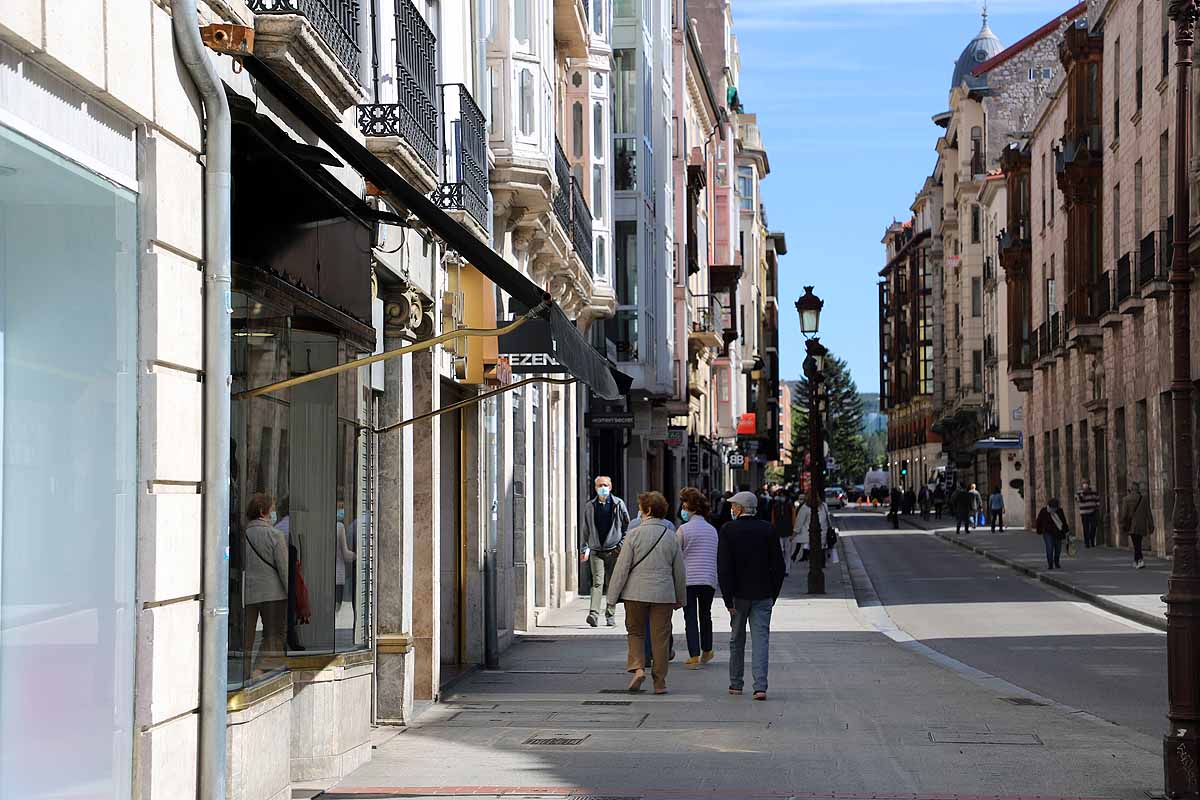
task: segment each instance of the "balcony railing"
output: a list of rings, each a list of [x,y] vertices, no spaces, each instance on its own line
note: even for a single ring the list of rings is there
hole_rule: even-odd
[[[1072,135],[1064,136],[1061,148],[1055,151],[1057,172],[1064,172],[1068,166],[1074,165],[1089,156],[1098,159],[1102,157],[1102,130],[1100,125],[1090,125],[1081,129]]]
[[[431,170],[437,171],[438,139],[438,86],[436,82],[437,40],[412,0],[396,0],[395,24],[396,62],[396,102],[361,104],[358,109],[358,125],[363,135],[378,137],[400,137],[410,145]],[[306,0],[310,2],[326,3],[335,0]],[[351,0],[337,0],[337,4],[347,4]]]
[[[1020,340],[1011,340],[1009,344],[1009,369],[1027,369],[1036,358],[1034,352],[1035,346],[1029,331],[1023,331]]]
[[[248,0],[248,8],[256,14],[294,14],[306,17],[337,58],[351,74],[358,76],[361,53],[358,44],[359,0]]]
[[[1118,304],[1127,299],[1133,295],[1133,282],[1134,276],[1132,266],[1131,256],[1127,253],[1118,260],[1116,268],[1116,281],[1115,298]]]
[[[995,343],[995,339],[993,335],[989,334],[984,337],[984,344],[983,353],[985,361],[990,362],[994,361],[997,357]]]
[[[1115,310],[1115,305],[1113,299],[1113,271],[1106,271],[1101,273],[1096,282],[1090,289],[1089,300],[1093,318],[1098,319],[1105,314]]]
[[[488,227],[488,176],[485,121],[484,116],[465,85],[459,84],[441,85],[442,107],[442,127],[443,181],[432,197],[441,208],[464,210],[483,227]]]
[[[586,265],[589,274],[593,274],[593,241],[592,226],[593,216],[577,180],[573,175],[570,179],[570,198],[571,202],[570,231],[570,236],[574,249]]]
[[[1152,231],[1144,236],[1139,243],[1138,252],[1138,280],[1143,285],[1158,280],[1166,280],[1167,275],[1161,264],[1161,252],[1156,242],[1156,232]]]
[[[569,162],[560,142],[556,136],[555,141],[555,173],[558,186],[553,202],[554,212],[565,231],[570,229],[570,186],[571,178]]]
[[[1160,262],[1162,269],[1164,275],[1169,275],[1173,265],[1174,249],[1174,216],[1169,216],[1166,221],[1166,227],[1161,233],[1159,244],[1160,244]]]
[[[1050,326],[1048,322],[1043,322],[1038,328],[1037,332],[1038,346],[1038,358],[1048,356],[1051,352]]]

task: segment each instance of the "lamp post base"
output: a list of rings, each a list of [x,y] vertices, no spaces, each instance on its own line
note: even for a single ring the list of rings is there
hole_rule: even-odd
[[[1197,731],[1194,727],[1190,729],[1180,728],[1163,738],[1164,774],[1165,796],[1174,800],[1193,800],[1200,797],[1200,739],[1197,735]]]

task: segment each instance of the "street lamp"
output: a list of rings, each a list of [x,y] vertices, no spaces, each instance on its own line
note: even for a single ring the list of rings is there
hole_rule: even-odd
[[[823,494],[822,470],[824,463],[824,437],[821,405],[824,362],[828,351],[815,336],[818,332],[823,301],[813,293],[813,286],[806,286],[804,295],[795,303],[800,319],[802,333],[806,336],[806,357],[803,367],[809,385],[810,483],[809,506],[812,512],[809,527],[810,564],[808,578],[808,594],[815,595],[825,594],[825,584],[824,573],[825,561],[821,530],[819,510]]]
[[[1200,696],[1197,692],[1197,670],[1200,666],[1200,566],[1197,562],[1197,515],[1193,491],[1194,469],[1192,448],[1190,292],[1192,280],[1189,259],[1190,179],[1190,77],[1196,21],[1200,13],[1200,0],[1171,0],[1168,12],[1176,27],[1177,63],[1175,153],[1175,218],[1178,222],[1174,234],[1171,283],[1173,380],[1171,385],[1174,425],[1174,454],[1173,563],[1166,596],[1168,628],[1167,643],[1168,669],[1169,730],[1164,739],[1164,791],[1169,798],[1200,798]]]
[[[815,336],[818,332],[821,311],[824,303],[820,298],[813,293],[813,286],[804,286],[804,294],[795,304],[800,320],[801,332],[806,337]]]

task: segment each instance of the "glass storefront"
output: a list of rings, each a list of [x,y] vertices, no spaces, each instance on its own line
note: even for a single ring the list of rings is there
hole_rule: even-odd
[[[0,485],[0,798],[119,797],[130,793],[132,751],[136,512],[136,251],[136,196],[0,125]]]
[[[368,646],[370,516],[369,512],[368,435],[360,428],[373,414],[368,370],[353,370],[266,395],[232,402],[230,688],[237,689],[287,666],[287,656],[330,655]],[[354,360],[361,354],[327,322],[307,316],[280,298],[268,300],[244,289],[233,294],[233,393],[262,386]]]

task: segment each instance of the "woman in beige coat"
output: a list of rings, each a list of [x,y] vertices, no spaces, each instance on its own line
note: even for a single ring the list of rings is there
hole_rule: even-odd
[[[628,645],[627,671],[634,675],[628,687],[629,691],[638,691],[645,679],[645,638],[648,618],[653,661],[652,672],[655,694],[665,694],[669,657],[672,613],[686,604],[686,569],[678,540],[664,519],[669,510],[666,499],[658,491],[639,494],[638,501],[642,522],[627,535],[611,578],[608,595],[609,606],[624,602]]]
[[[248,666],[247,672],[256,677],[271,669],[282,667],[287,624],[288,578],[288,548],[286,535],[275,527],[276,515],[274,500],[268,495],[259,493],[252,497],[247,508],[247,523],[245,531],[244,580],[242,592],[244,607],[243,630],[243,657]],[[262,620],[263,638],[260,653],[262,657],[254,671],[255,661],[253,657],[258,619]]]

